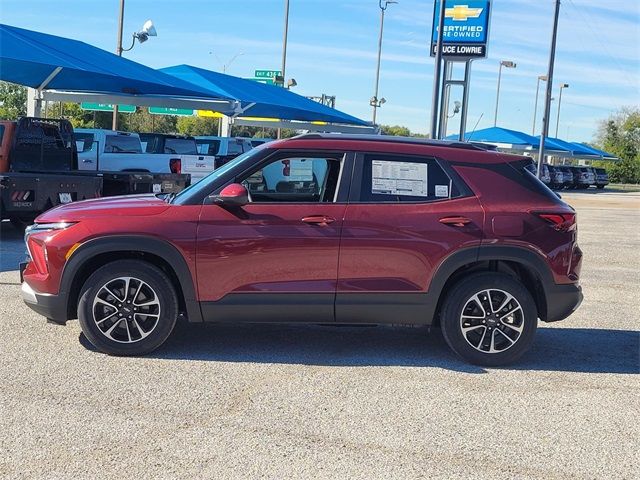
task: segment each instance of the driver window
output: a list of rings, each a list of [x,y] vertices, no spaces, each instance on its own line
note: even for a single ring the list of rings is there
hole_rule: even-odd
[[[342,158],[321,157],[293,157],[274,160],[246,177],[241,182],[248,190],[251,202],[285,202],[308,203],[333,202],[336,194]]]

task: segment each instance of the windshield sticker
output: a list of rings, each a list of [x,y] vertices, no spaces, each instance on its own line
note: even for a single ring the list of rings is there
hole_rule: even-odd
[[[388,161],[372,160],[372,194],[385,194],[428,197],[427,187],[428,183],[427,176],[427,164],[421,163]]]
[[[435,188],[435,196],[438,197],[448,197],[449,195],[448,189],[449,191],[448,185],[436,185]]]

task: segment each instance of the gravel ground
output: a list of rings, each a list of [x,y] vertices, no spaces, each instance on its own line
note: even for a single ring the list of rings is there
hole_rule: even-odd
[[[562,478],[636,478],[640,476],[638,445],[640,383],[638,289],[640,282],[640,193],[569,193],[563,196],[579,210],[579,241],[585,253],[583,272],[584,304],[568,321],[541,326],[533,349],[515,367],[490,370],[467,365],[450,353],[437,330],[430,335],[423,329],[254,326],[179,326],[167,344],[153,356],[142,358],[113,358],[92,351],[75,320],[64,327],[47,324],[21,303],[17,271],[0,272],[0,478],[363,478]],[[0,270],[7,270],[21,253],[20,236],[3,223]]]

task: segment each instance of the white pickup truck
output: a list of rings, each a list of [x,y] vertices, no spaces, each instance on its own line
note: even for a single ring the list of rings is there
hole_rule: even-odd
[[[78,170],[85,170],[107,172],[138,172],[190,174],[192,184],[197,182],[214,170],[214,156],[198,154],[197,146],[194,137],[182,137],[174,135],[148,134],[142,134],[144,141],[138,133],[133,133],[99,129],[74,129],[78,154]],[[158,150],[155,146],[161,144]]]

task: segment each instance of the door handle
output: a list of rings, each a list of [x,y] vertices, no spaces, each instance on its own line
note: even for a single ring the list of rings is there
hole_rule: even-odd
[[[335,218],[330,217],[322,215],[317,215],[315,216],[308,216],[301,219],[302,222],[304,223],[321,226],[327,226],[335,221]]]
[[[439,219],[439,222],[443,224],[458,227],[463,227],[471,222],[470,218],[459,216],[453,216],[449,217],[444,217]]]
[[[84,158],[83,163],[93,163],[93,160],[89,159],[85,159]]]

